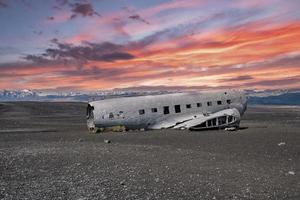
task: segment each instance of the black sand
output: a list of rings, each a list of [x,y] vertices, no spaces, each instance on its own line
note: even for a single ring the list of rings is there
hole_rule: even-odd
[[[300,199],[300,107],[250,107],[243,119],[241,125],[243,129],[235,132],[228,132],[221,130],[197,132],[166,130],[139,132],[88,134],[85,123],[85,104],[79,103],[50,103],[21,102],[17,103],[0,103],[0,199]],[[112,143],[104,143],[107,138]]]

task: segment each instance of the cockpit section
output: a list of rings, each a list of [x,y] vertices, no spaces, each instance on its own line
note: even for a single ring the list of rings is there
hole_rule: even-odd
[[[88,105],[86,111],[87,124],[88,128],[90,131],[94,131],[95,130],[94,115],[94,107],[89,104]]]
[[[94,107],[89,104],[88,105],[86,111],[86,118],[89,119],[93,119],[94,118],[94,114],[93,110],[94,112]]]

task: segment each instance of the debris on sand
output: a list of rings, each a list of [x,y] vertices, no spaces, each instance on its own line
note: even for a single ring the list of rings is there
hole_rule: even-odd
[[[238,129],[235,127],[228,127],[223,130],[227,131],[236,131]]]
[[[104,143],[108,143],[107,144],[111,143],[111,141],[107,139],[104,139]]]
[[[96,128],[90,129],[90,133],[97,134],[97,133],[110,132],[126,132],[126,127],[122,125],[118,125],[109,127],[101,128]]]
[[[83,140],[84,139],[80,138],[79,137],[78,142],[83,142]]]
[[[120,185],[125,185],[125,180],[121,180],[123,181],[120,181]]]
[[[288,175],[294,175],[297,174],[293,171],[290,171],[289,170]]]
[[[279,145],[277,146],[283,146],[287,144],[285,142],[281,142],[277,144]]]

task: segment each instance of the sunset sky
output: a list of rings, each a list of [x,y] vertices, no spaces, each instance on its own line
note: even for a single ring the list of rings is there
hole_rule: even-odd
[[[69,90],[88,90],[122,88],[191,89],[195,90],[232,88],[265,90],[266,89],[300,89],[300,0],[177,0],[97,0],[93,1],[75,0],[0,0],[0,89],[6,89]]]

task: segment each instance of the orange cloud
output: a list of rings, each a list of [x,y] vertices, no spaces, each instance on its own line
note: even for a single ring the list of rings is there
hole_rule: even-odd
[[[138,46],[131,48],[130,43],[122,49],[135,56],[133,59],[110,62],[100,61],[86,61],[81,67],[70,65],[57,64],[48,66],[28,65],[21,67],[2,68],[2,73],[12,73],[11,77],[1,78],[0,88],[11,87],[30,87],[36,89],[49,87],[74,86],[83,89],[98,89],[144,85],[158,86],[162,85],[183,86],[207,86],[219,88],[226,87],[255,88],[265,89],[276,88],[299,88],[300,66],[300,45],[298,41],[300,36],[300,22],[296,22],[275,26],[270,29],[261,29],[259,23],[253,23],[233,28],[224,29],[211,34],[196,34],[188,36],[180,36],[167,39],[163,41],[153,41],[142,49]],[[74,43],[85,39],[81,35],[69,42]],[[9,80],[12,84],[6,84]],[[25,77],[19,80],[20,76]]]

